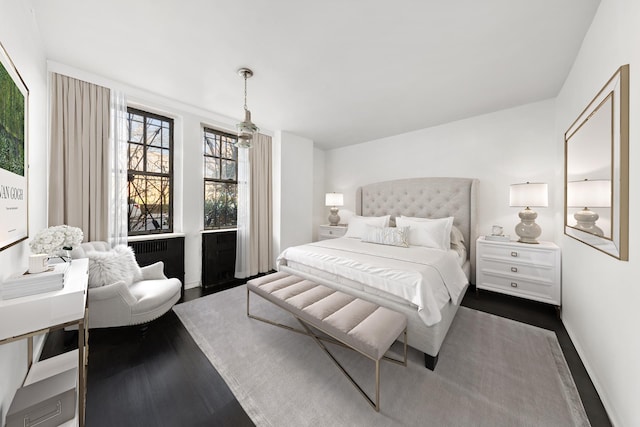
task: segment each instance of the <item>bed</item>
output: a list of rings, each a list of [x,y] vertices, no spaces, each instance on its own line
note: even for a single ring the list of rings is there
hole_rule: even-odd
[[[347,237],[286,249],[278,259],[278,269],[328,286],[405,314],[408,320],[408,345],[425,354],[425,367],[434,369],[438,359],[439,351],[468,285],[475,280],[476,197],[478,181],[470,178],[414,178],[376,183],[357,188],[356,196],[356,215],[368,217],[378,217],[390,215],[390,226],[395,226],[395,219],[400,216],[426,218],[454,217],[453,224],[464,237],[464,257],[460,259],[441,250],[436,254],[430,253],[428,263],[420,261],[424,254],[419,251],[408,250],[361,242]],[[410,284],[412,280],[422,283],[429,282],[426,286],[411,290]],[[437,275],[441,277],[442,284],[435,284]],[[366,270],[362,266],[374,267]]]

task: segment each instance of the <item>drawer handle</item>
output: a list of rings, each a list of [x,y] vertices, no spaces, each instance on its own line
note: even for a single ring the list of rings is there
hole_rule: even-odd
[[[511,272],[516,272],[518,271],[517,267],[511,267]]]
[[[512,257],[516,257],[518,256],[518,252],[516,251],[512,251],[511,254]]]
[[[519,285],[515,282],[511,282],[511,287],[517,288],[518,286]]]

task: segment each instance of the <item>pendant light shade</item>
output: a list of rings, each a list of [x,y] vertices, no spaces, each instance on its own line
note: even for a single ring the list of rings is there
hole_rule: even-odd
[[[237,147],[242,148],[250,148],[252,143],[252,139],[259,129],[251,120],[251,113],[247,107],[247,79],[253,76],[253,72],[247,68],[240,68],[237,73],[244,78],[244,111],[245,113],[244,120],[236,125],[238,138]]]

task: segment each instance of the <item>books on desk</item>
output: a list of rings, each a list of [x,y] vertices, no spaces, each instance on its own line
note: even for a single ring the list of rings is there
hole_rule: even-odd
[[[65,279],[69,269],[70,263],[59,263],[49,267],[47,271],[32,274],[26,273],[7,278],[0,286],[0,292],[3,300],[10,299],[59,290],[64,287]]]

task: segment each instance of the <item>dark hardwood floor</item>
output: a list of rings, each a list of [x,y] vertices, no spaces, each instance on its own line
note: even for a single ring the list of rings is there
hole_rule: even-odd
[[[194,342],[175,314],[171,311],[144,328],[132,327],[90,330],[89,353],[86,422],[87,427],[117,426],[252,426],[252,422],[230,391],[223,380]],[[600,399],[567,333],[554,308],[547,305],[484,291],[476,296],[474,287],[470,287],[461,305],[555,331],[557,335],[592,426],[597,427],[611,425]],[[74,332],[59,331],[49,334],[41,358],[47,358],[78,346]],[[213,292],[196,288],[185,291],[185,302]]]

